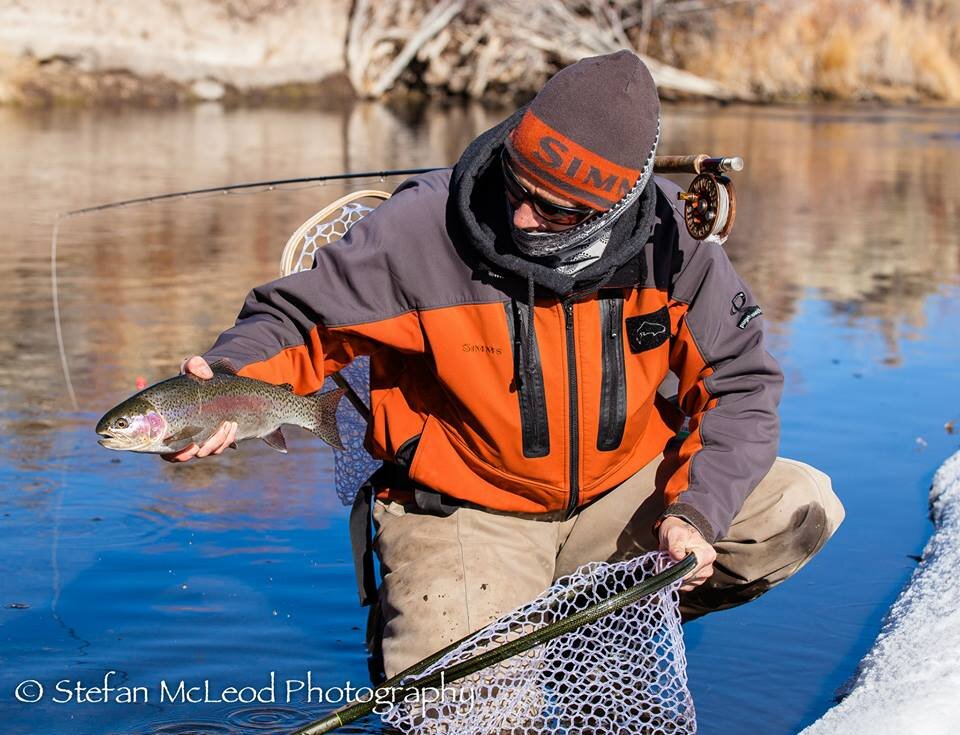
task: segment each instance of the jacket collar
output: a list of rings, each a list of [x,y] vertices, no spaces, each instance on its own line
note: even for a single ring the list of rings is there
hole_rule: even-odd
[[[581,291],[587,291],[613,285],[612,278],[633,280],[635,284],[643,281],[644,259],[637,257],[650,238],[655,222],[657,190],[652,180],[638,200],[615,224],[610,241],[602,257],[595,263],[572,275],[565,275],[550,267],[527,259],[517,253],[510,235],[506,201],[498,164],[498,156],[506,136],[520,120],[525,108],[521,108],[506,120],[482,134],[469,145],[453,169],[451,180],[447,219],[476,256],[475,268],[526,282],[532,280],[536,285],[562,297]]]

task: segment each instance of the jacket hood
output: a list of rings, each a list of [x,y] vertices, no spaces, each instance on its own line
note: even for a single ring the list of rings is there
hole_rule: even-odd
[[[526,110],[522,108],[507,119],[479,136],[468,146],[452,170],[447,216],[478,257],[478,269],[532,282],[562,297],[577,291],[602,287],[617,270],[638,254],[650,237],[655,223],[656,189],[652,179],[639,197],[614,225],[609,242],[602,256],[594,263],[571,275],[561,273],[553,267],[524,257],[518,253],[511,236],[507,202],[499,166],[499,154],[507,135],[517,124]]]

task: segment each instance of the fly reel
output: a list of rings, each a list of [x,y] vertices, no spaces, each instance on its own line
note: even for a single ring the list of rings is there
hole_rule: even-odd
[[[743,167],[743,160],[738,157],[713,158],[703,154],[693,156],[665,156],[656,158],[655,171],[662,173],[697,173],[688,190],[679,193],[678,198],[684,202],[684,221],[690,235],[697,240],[704,240],[711,237],[726,238],[731,232],[736,217],[736,196],[732,181],[724,174],[731,171],[740,171]]]

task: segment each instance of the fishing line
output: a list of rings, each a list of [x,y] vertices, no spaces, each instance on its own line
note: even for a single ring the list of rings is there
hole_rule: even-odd
[[[380,695],[389,695],[392,702],[402,702],[407,698],[463,678],[601,619],[667,587],[681,578],[696,566],[696,556],[691,552],[683,559],[639,583],[570,615],[551,622],[538,629],[494,648],[485,650],[476,656],[410,681],[453,650],[485,634],[496,621],[422,660],[384,682],[367,698],[358,699],[295,731],[292,735],[319,735],[333,731],[372,713],[376,707],[384,705]],[[581,589],[574,587],[566,594],[572,598],[581,593]]]
[[[55,328],[61,367],[63,372],[68,392],[74,412],[79,409],[69,370],[64,343],[61,322],[59,302],[57,256],[58,237],[62,215],[58,214],[55,220],[54,225],[51,244],[50,260],[52,296]]]

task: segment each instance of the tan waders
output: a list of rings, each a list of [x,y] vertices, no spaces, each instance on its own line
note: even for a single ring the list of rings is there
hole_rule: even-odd
[[[660,461],[658,457],[630,479],[568,519],[539,516],[535,519],[460,506],[447,516],[426,512],[416,505],[376,502],[372,511],[376,530],[374,547],[381,561],[382,580],[376,629],[382,633],[383,668],[388,677],[536,597],[557,578],[590,561],[618,560],[659,547],[652,528],[662,511],[662,494],[655,492],[655,477]],[[680,599],[685,620],[750,601],[791,576],[815,555],[843,521],[844,511],[825,474],[800,462],[779,458],[745,503],[725,537],[716,542],[715,574],[705,584]]]

